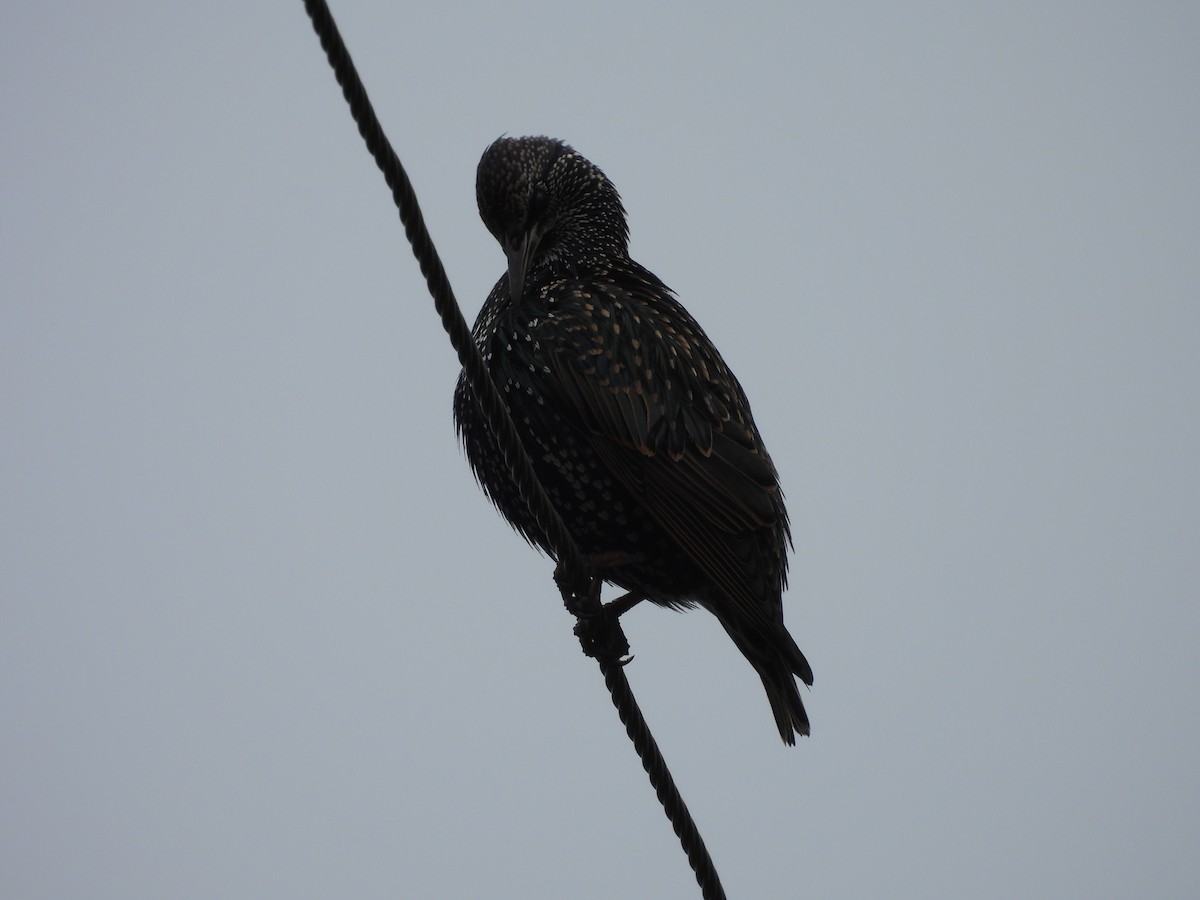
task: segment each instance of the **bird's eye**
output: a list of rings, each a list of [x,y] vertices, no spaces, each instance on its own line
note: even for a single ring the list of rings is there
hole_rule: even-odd
[[[531,223],[539,221],[545,213],[549,205],[549,196],[544,186],[540,184],[534,186],[529,198],[527,210],[527,222]]]

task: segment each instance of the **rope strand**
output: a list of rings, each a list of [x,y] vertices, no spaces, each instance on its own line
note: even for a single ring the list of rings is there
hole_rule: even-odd
[[[586,646],[585,632],[593,641],[596,633],[585,624],[603,619],[598,590],[593,591],[578,548],[539,481],[507,409],[489,375],[456,300],[442,264],[424,222],[412,184],[378,120],[325,0],[305,0],[305,7],[363,139],[389,187],[407,237],[447,334],[520,492],[552,546],[558,565],[556,576],[565,603],[578,617],[577,632]],[[609,653],[589,653],[597,659],[614,704],[696,876],[704,900],[724,900],[725,896],[712,860],[636,702],[620,659]],[[609,623],[617,646],[625,642],[616,618]]]

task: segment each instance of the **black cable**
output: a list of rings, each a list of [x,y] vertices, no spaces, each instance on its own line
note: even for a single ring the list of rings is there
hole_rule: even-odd
[[[618,713],[693,869],[705,900],[724,900],[725,895],[710,856],[639,709],[614,646],[626,646],[617,619],[605,623],[597,590],[593,592],[576,544],[541,485],[504,404],[473,341],[425,224],[410,180],[383,131],[325,0],[305,0],[305,7],[365,143],[390,188],[400,218],[445,329],[520,492],[552,546],[558,565],[556,578],[568,607],[580,618],[576,628],[587,653],[597,659]],[[612,631],[606,648],[596,652],[596,632],[587,626],[591,620]]]
[[[383,130],[326,3],[304,3],[367,148],[380,169],[391,192],[407,236],[445,328],[498,443],[521,494],[554,548],[565,581],[575,589],[587,583],[577,546],[540,485],[504,405],[471,338],[471,332],[457,304],[444,269],[426,227],[411,182]]]
[[[636,702],[622,665],[600,659],[600,665],[614,704],[661,804],[668,817],[694,872],[704,900],[725,900],[725,895],[717,872],[701,835],[675,783],[664,758]]]

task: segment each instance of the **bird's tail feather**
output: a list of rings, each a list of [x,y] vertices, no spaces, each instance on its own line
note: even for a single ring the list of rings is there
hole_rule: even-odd
[[[794,746],[796,733],[806,737],[810,732],[809,721],[796,682],[797,676],[809,687],[813,682],[813,674],[809,664],[791,636],[781,622],[769,630],[757,628],[745,629],[732,625],[721,617],[722,624],[739,649],[756,670],[762,681],[780,734],[785,743]]]

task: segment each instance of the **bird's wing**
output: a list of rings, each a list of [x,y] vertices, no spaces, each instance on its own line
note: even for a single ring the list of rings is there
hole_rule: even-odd
[[[777,599],[785,575],[782,557],[770,566],[776,583],[763,585],[762,547],[779,530],[787,537],[787,520],[775,469],[753,424],[744,393],[700,328],[657,280],[647,274],[632,284],[620,279],[550,285],[547,290],[559,294],[552,306],[556,320],[541,348],[550,389],[572,410],[602,461],[711,580],[754,620],[770,622],[778,616]]]

